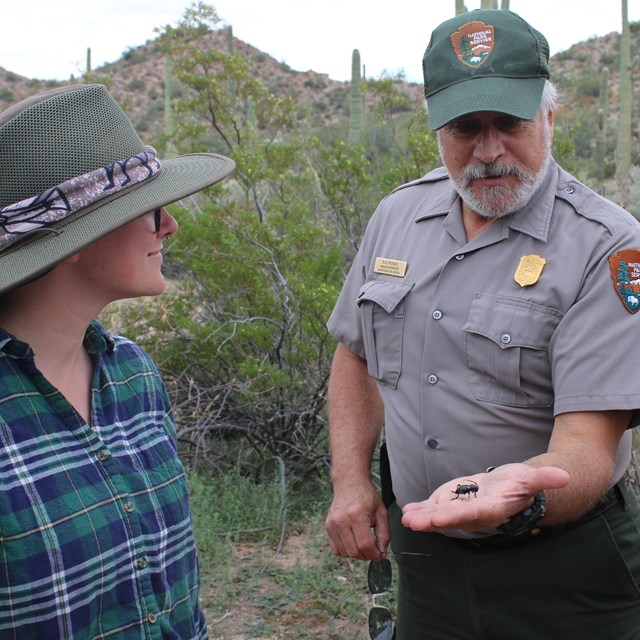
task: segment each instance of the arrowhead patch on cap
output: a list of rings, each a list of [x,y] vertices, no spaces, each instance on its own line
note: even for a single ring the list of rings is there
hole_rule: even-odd
[[[617,254],[609,257],[610,268],[615,290],[626,310],[633,314],[640,308],[640,250],[636,249],[627,249],[621,251]]]
[[[478,21],[474,21],[466,24],[451,35],[451,40],[458,59],[466,65],[472,67],[478,67],[484,63],[493,50],[495,39],[493,26],[487,25],[483,22]]]

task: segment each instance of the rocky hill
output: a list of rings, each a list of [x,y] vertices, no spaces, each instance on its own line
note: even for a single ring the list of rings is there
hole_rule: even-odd
[[[225,51],[231,50],[248,58],[254,66],[255,73],[269,89],[277,95],[290,95],[300,104],[306,104],[310,127],[346,124],[348,117],[350,83],[332,80],[328,75],[310,71],[302,72],[294,70],[265,53],[233,36],[231,27],[211,32],[207,35],[210,46]],[[600,84],[601,70],[606,65],[610,70],[609,83],[610,129],[615,132],[619,70],[619,34],[614,32],[602,37],[575,44],[570,49],[554,56],[551,63],[553,79],[560,88],[560,101],[559,118],[565,116],[571,121],[582,118],[582,128],[588,130],[589,118],[593,118],[594,131]],[[93,70],[91,80],[106,84],[134,121],[142,137],[149,141],[162,129],[164,106],[165,55],[157,39],[151,40],[142,45],[128,49],[119,60]],[[69,83],[25,78],[0,67],[0,110],[25,97],[49,88]],[[422,85],[413,83],[405,83],[402,89],[414,98],[417,109],[423,103]],[[640,23],[632,23],[632,58],[640,45]],[[634,149],[639,149],[637,118],[634,118]],[[635,81],[635,104],[640,104],[640,81]],[[640,64],[636,64],[636,77],[640,72]],[[71,78],[70,83],[84,80]]]
[[[299,72],[243,41],[232,36],[228,28],[208,33],[209,46],[227,52],[232,45],[233,52],[244,56],[252,62],[256,75],[275,95],[291,95],[298,104],[306,104],[315,124],[334,124],[348,117],[349,83],[332,80],[327,75],[311,71]],[[154,135],[163,118],[166,57],[158,41],[151,40],[142,45],[128,49],[119,60],[93,70],[90,80],[106,84],[136,125],[141,134],[148,133]],[[53,87],[70,83],[29,79],[0,67],[0,110],[25,97]],[[421,93],[421,86],[407,84],[408,89],[418,97]],[[71,79],[72,83],[85,79]],[[350,64],[350,60],[346,60],[345,65]]]

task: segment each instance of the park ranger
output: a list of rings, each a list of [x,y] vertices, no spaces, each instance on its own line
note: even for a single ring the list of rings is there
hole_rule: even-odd
[[[629,213],[594,193],[556,164],[551,154],[556,90],[549,80],[549,48],[545,37],[513,12],[479,9],[448,20],[434,30],[423,60],[426,96],[431,129],[436,130],[444,167],[397,189],[384,199],[373,216],[327,327],[338,341],[328,390],[334,497],[326,522],[331,546],[336,555],[381,561],[390,539],[399,574],[397,633],[398,640],[534,639],[614,640],[640,638],[640,514],[625,477],[631,451],[631,429],[640,421],[640,380],[634,355],[640,330],[640,225]],[[370,464],[383,425],[390,459],[391,501],[388,512],[370,481]]]

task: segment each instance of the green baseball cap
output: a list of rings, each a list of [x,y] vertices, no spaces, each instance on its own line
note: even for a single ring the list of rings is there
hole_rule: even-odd
[[[539,109],[545,82],[549,77],[549,46],[546,38],[515,13],[505,10],[480,10],[463,13],[442,23],[434,30],[423,58],[424,87],[431,129],[437,130],[456,118],[475,112],[499,112],[529,120],[534,118]]]

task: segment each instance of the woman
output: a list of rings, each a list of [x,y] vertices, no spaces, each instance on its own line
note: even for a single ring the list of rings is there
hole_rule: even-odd
[[[110,334],[94,319],[106,305],[115,300],[162,293],[166,283],[161,272],[163,243],[179,226],[163,206],[223,179],[234,169],[232,160],[212,154],[185,155],[160,162],[153,148],[144,146],[130,122],[103,85],[68,86],[29,98],[0,114],[0,561],[0,637],[31,638],[208,638],[198,600],[199,578],[184,472],[177,455],[175,430],[167,394],[157,369],[140,347],[120,336]]]

